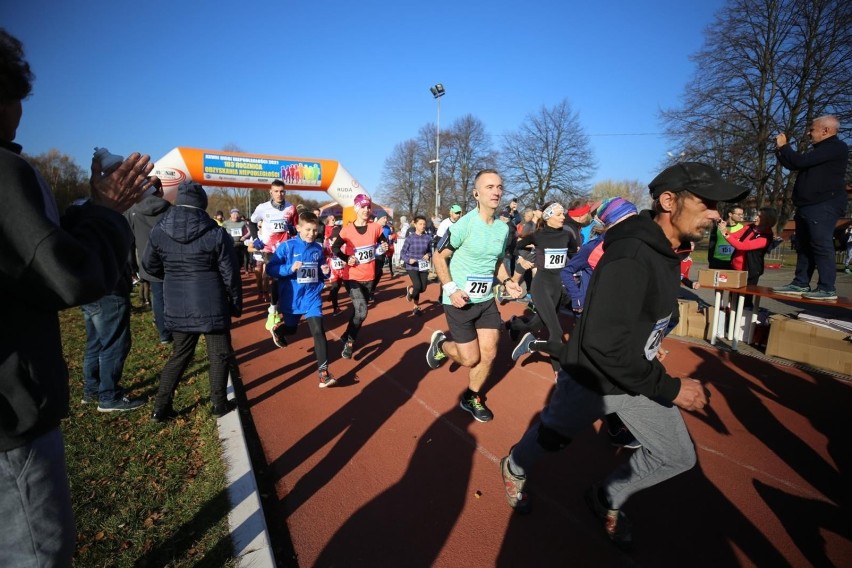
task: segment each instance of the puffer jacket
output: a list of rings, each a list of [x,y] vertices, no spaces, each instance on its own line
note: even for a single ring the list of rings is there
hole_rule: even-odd
[[[203,210],[189,206],[177,205],[171,207],[152,231],[142,259],[143,268],[153,276],[164,280],[164,323],[168,330],[189,333],[206,333],[230,329],[230,316],[239,317],[242,309],[242,293],[238,264],[231,237]]]

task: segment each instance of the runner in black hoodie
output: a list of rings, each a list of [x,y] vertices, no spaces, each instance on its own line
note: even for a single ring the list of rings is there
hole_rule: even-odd
[[[531,511],[531,504],[526,488],[526,474],[543,454],[566,447],[571,438],[607,413],[616,412],[642,445],[602,483],[593,485],[586,493],[586,503],[603,524],[607,536],[619,547],[629,547],[632,540],[629,523],[620,508],[632,494],[688,470],[695,464],[695,452],[678,407],[688,410],[699,410],[707,404],[706,392],[697,380],[669,376],[661,363],[660,345],[672,313],[679,284],[679,258],[673,250],[684,240],[697,240],[718,220],[717,201],[739,201],[748,191],[723,181],[717,171],[709,166],[688,161],[666,169],[649,184],[654,203],[654,212],[646,211],[615,226],[605,236],[604,253],[592,277],[585,304],[585,312],[559,356],[562,367],[554,394],[540,416],[540,423],[533,426],[501,461],[501,471],[509,504],[520,513]]]

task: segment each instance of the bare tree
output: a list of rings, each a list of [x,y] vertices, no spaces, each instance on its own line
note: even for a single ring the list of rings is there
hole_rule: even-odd
[[[792,176],[781,168],[774,156],[774,134],[784,132],[803,140],[809,121],[828,112],[847,122],[852,116],[852,10],[847,0],[730,0],[706,31],[705,46],[692,58],[696,65],[695,76],[686,87],[683,106],[661,113],[668,135],[683,151],[685,159],[708,161],[720,169],[724,175],[752,190],[756,207],[770,204],[781,209],[781,223],[791,214]]]
[[[586,185],[596,166],[588,137],[581,125],[577,114],[573,112],[568,101],[564,100],[550,108],[542,107],[537,113],[528,115],[517,131],[507,134],[503,146],[501,161],[508,193],[516,196],[527,205],[538,205],[552,199],[558,199],[568,201],[582,197],[586,194]]]
[[[384,182],[379,192],[384,203],[392,207],[401,214],[411,216],[417,213],[429,213],[429,194],[434,201],[434,174],[429,175],[428,168],[424,168],[424,150],[418,140],[410,139],[395,146],[393,152],[385,161],[383,177]],[[423,186],[431,179],[431,185]]]
[[[633,203],[639,209],[645,209],[650,207],[651,203],[648,187],[637,180],[624,180],[620,181],[608,180],[604,180],[593,185],[591,192],[592,199],[597,200],[602,200],[613,197],[622,197]]]
[[[483,123],[472,115],[468,114],[453,122],[446,133],[442,133],[441,177],[446,180],[446,184],[442,184],[442,202],[448,205],[454,203],[464,204],[465,211],[473,206],[472,190],[476,173],[483,169],[496,167],[497,157]]]
[[[54,195],[59,211],[63,212],[76,198],[89,196],[89,188],[87,182],[87,173],[79,166],[73,160],[70,156],[61,153],[55,149],[51,149],[47,152],[36,156],[24,155],[25,159],[42,175]]]

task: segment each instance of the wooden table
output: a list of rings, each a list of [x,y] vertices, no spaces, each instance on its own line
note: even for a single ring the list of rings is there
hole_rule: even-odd
[[[739,288],[735,288],[704,286],[703,287],[715,289],[715,308],[711,331],[711,345],[715,345],[717,333],[719,316],[723,292],[728,291],[731,295],[732,301],[736,297],[736,305],[734,316],[728,322],[726,337],[731,341],[731,349],[736,351],[739,338],[737,327],[743,313],[745,296],[753,296],[753,306],[751,318],[746,324],[742,339],[747,342],[751,340],[756,322],[761,298],[768,298],[780,301],[787,301],[797,303],[852,308],[852,299],[841,295],[835,300],[813,300],[794,295],[775,293],[771,287],[751,285]]]

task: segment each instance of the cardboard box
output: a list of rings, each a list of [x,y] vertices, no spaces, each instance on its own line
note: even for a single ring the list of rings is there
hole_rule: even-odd
[[[704,339],[706,334],[707,322],[706,313],[694,313],[687,316],[687,336],[700,339]]]
[[[678,298],[679,321],[677,326],[670,332],[674,335],[683,336],[687,336],[687,317],[691,314],[698,313],[698,302],[693,300],[679,299]]]
[[[852,344],[847,333],[826,328],[781,315],[775,315],[770,318],[769,335],[765,355],[780,357],[816,367],[852,376]]]
[[[740,288],[747,285],[747,271],[742,271],[715,269],[703,269],[698,271],[698,281],[701,286],[720,288]]]

